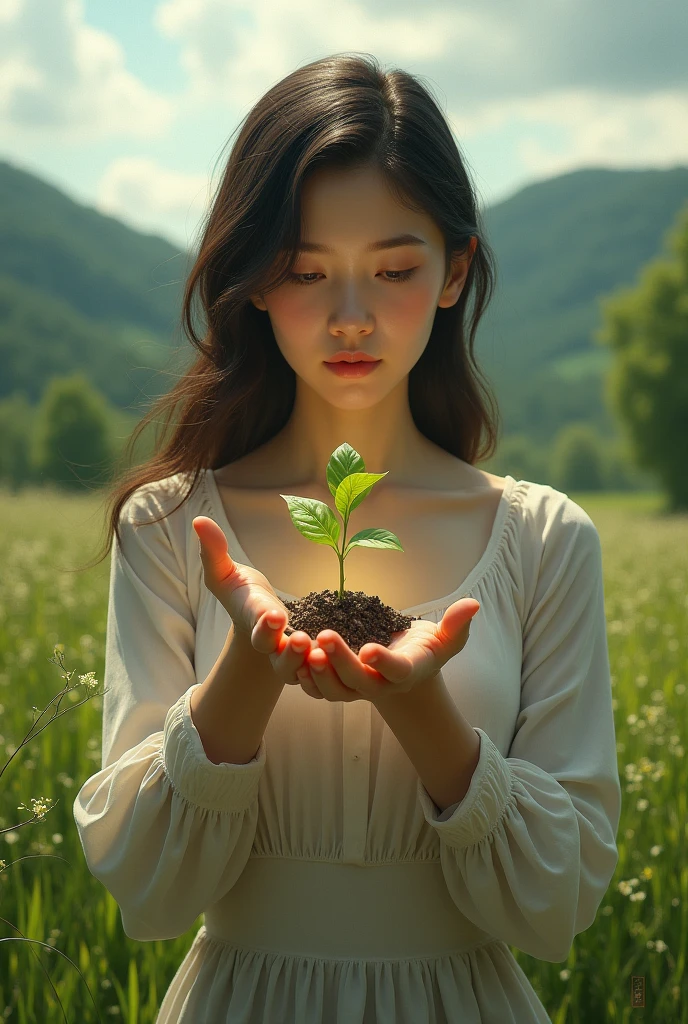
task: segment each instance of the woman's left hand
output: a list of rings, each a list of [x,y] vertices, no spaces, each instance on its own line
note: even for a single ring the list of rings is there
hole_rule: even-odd
[[[438,624],[424,620],[413,620],[409,629],[394,633],[388,647],[373,643],[364,643],[357,656],[336,631],[327,629],[320,632],[303,668],[297,672],[303,691],[317,699],[326,699],[333,702],[367,700],[374,704],[379,700],[393,695],[406,693],[437,675],[448,661],[463,649],[468,639],[471,620],[481,606],[475,599],[464,598],[451,604]]]

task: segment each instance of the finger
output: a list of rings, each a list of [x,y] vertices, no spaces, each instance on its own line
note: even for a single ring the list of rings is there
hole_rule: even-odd
[[[287,644],[287,638],[282,634],[287,624],[287,617],[284,612],[277,608],[269,609],[261,614],[255,624],[251,633],[251,642],[254,649],[260,653],[266,654],[281,653]]]
[[[336,674],[325,656],[324,660],[321,653],[315,647],[306,660],[303,670],[299,673],[303,682],[315,687],[325,699],[334,700],[341,699],[341,694],[337,698],[338,687],[336,679]],[[318,656],[314,658],[313,654],[317,652]],[[304,677],[304,670],[308,673]]]
[[[290,653],[296,653],[300,657],[311,645],[310,638],[306,632],[296,630],[289,638],[289,647]]]
[[[287,638],[287,642],[280,655],[280,675],[291,685],[298,685],[300,680],[294,676],[306,665],[308,652],[313,644],[308,634],[303,631],[296,631]]]
[[[223,531],[215,521],[205,516],[197,516],[191,521],[201,544],[201,558],[205,568],[209,570],[213,579],[219,582],[225,579],[234,571],[236,567],[229,553],[227,540]]]
[[[309,657],[306,666],[309,671],[309,675],[305,682],[314,684],[323,697],[332,702],[349,701],[358,699],[359,695],[354,689],[344,684],[336,671],[327,658],[323,659],[318,649],[314,648]],[[314,653],[320,655],[313,658]]]
[[[411,675],[413,668],[412,663],[408,656],[391,652],[386,648],[376,644],[365,644],[359,652],[359,660],[367,667],[377,672],[380,677],[393,683],[402,683]]]
[[[316,699],[323,699],[325,698],[311,678],[308,672],[306,675],[299,679],[300,686],[306,694]]]
[[[330,664],[343,684],[354,690],[362,684],[369,684],[371,680],[383,681],[382,673],[377,671],[377,664],[375,667],[366,665],[361,661],[360,656],[354,653],[339,634],[331,630],[326,630],[317,635],[318,646],[311,652],[309,663],[318,663],[321,659]],[[372,645],[377,653],[378,645]]]
[[[330,680],[333,673],[343,684],[351,689],[355,689],[356,684],[361,682],[361,667],[356,656],[351,650],[338,633],[332,630],[326,630],[317,635],[317,645],[309,656],[309,666],[314,673],[319,673],[318,679]]]
[[[352,692],[369,698],[373,697],[376,680],[385,683],[380,674],[362,665],[358,658],[338,634],[331,631],[326,631],[318,635],[318,643],[323,643],[325,650],[316,646],[309,654],[308,664],[318,685],[327,698],[333,700],[350,700]]]
[[[440,641],[450,647],[454,646],[458,642],[462,642],[462,646],[465,644],[470,627],[471,621],[480,608],[480,603],[472,599],[462,599],[449,606],[437,627],[437,636]]]

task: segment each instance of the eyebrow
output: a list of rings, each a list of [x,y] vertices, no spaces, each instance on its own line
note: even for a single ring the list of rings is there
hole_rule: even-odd
[[[419,246],[426,246],[428,243],[416,236],[411,234],[403,234],[391,238],[378,241],[369,244],[364,251],[369,252],[375,252],[408,245]],[[317,243],[301,242],[296,250],[302,252],[321,253],[331,255],[335,252],[331,248]]]

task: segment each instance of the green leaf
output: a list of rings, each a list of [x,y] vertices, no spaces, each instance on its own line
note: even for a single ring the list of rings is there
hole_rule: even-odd
[[[387,472],[380,474],[357,472],[345,477],[338,486],[335,496],[335,504],[344,521],[352,510],[358,506],[370,492],[375,483],[387,475]]]
[[[369,528],[360,531],[351,538],[347,545],[343,558],[348,554],[351,547],[356,546],[360,546],[374,548],[399,550],[403,552],[403,548],[395,535],[389,531],[381,528]]]
[[[290,495],[280,494],[287,503],[292,522],[303,536],[316,543],[332,546],[336,551],[340,532],[340,526],[333,512],[325,503],[315,499]]]
[[[365,463],[359,454],[348,443],[344,442],[331,455],[326,471],[326,477],[329,488],[334,497],[339,486],[345,478],[353,473],[365,472]]]
[[[128,1021],[134,1024],[139,1020],[139,1004],[140,1000],[139,987],[139,981],[137,967],[137,962],[135,957],[130,957],[128,979]]]

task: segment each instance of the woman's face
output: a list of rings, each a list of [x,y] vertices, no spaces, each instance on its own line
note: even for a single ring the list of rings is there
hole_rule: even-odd
[[[352,392],[358,396],[355,403],[374,404],[410,373],[428,342],[437,306],[452,306],[459,298],[477,239],[472,238],[468,258],[455,262],[451,276],[445,281],[444,237],[430,216],[401,207],[388,191],[378,169],[335,170],[326,168],[313,173],[302,189],[302,245],[291,279],[271,292],[251,298],[257,308],[268,312],[277,344],[297,376],[334,405],[349,406]],[[323,363],[340,351],[361,351],[383,361],[372,374],[356,380],[337,377]],[[415,235],[423,244],[405,244],[370,252],[373,243],[407,234]],[[329,253],[305,251],[309,245],[326,246]]]

